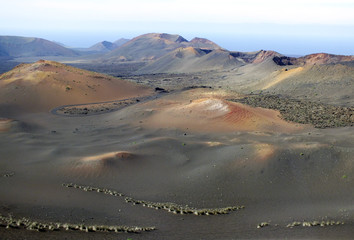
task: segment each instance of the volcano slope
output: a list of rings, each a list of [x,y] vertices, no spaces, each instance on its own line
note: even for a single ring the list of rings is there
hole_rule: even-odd
[[[123,107],[115,111],[92,115],[69,115],[51,114],[50,108],[69,103],[71,99],[54,98],[39,109],[29,108],[27,101],[17,102],[18,106],[11,115],[2,108],[0,126],[0,174],[0,237],[7,239],[31,238],[36,239],[200,239],[272,239],[276,238],[299,239],[307,238],[318,239],[351,239],[354,233],[354,211],[352,203],[354,178],[353,152],[354,133],[352,127],[318,129],[310,125],[288,122],[280,118],[280,113],[274,110],[250,107],[241,103],[231,102],[226,99],[243,99],[243,95],[221,90],[196,88],[184,91],[177,91]],[[136,97],[140,94],[151,94],[151,90],[125,82],[129,86],[134,86],[134,91],[117,88],[128,94],[123,98]],[[107,88],[107,94],[97,95],[120,99],[122,95],[111,95]],[[32,225],[21,225],[22,217],[30,219]],[[117,226],[138,226],[117,234],[122,228]],[[81,98],[77,103],[104,100]],[[51,231],[49,226],[57,226],[57,231]],[[65,74],[65,66],[60,65],[61,72]],[[41,71],[36,69],[30,74],[37,74]],[[19,89],[12,87],[13,95]],[[2,79],[1,84],[6,83],[7,79]],[[29,231],[25,228],[33,229],[41,231]]]
[[[0,107],[2,111],[15,112],[36,112],[47,111],[57,106],[71,104],[77,104],[95,102],[99,102],[124,99],[149,95],[153,92],[147,88],[116,78],[107,75],[86,71],[55,62],[49,61],[41,60],[35,63],[19,65],[9,72],[0,75]]]

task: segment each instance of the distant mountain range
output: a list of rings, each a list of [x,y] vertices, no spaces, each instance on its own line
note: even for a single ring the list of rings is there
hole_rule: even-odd
[[[73,49],[67,48],[56,43],[40,38],[33,38],[9,36],[0,36],[0,57],[5,58],[36,57],[45,57],[50,60],[50,56],[71,57],[77,60],[89,54],[99,54],[95,58],[87,61],[91,61],[91,64],[117,64],[129,62],[139,62],[144,63],[135,73],[180,73],[218,70],[238,67],[249,64],[258,64],[264,61],[270,60],[275,64],[280,66],[293,65],[299,66],[308,65],[334,64],[344,62],[354,62],[354,56],[345,56],[322,53],[309,55],[302,57],[289,57],[273,51],[239,52],[226,50],[210,40],[202,38],[195,38],[189,41],[179,35],[163,33],[149,33],[134,38],[130,40],[122,38],[114,42],[102,41],[88,48]]]
[[[60,43],[47,40],[40,38],[31,37],[9,36],[0,36],[0,58],[11,58],[34,57],[57,56],[64,57],[76,57],[88,54],[89,53],[106,53],[115,49],[129,41],[129,39],[121,38],[114,42],[103,41],[96,44],[88,48],[69,48]]]
[[[102,62],[106,63],[115,64],[125,62],[144,62],[147,64],[134,73],[140,74],[149,73],[180,73],[195,72],[226,69],[238,67],[249,64],[258,64],[264,61],[270,60],[275,64],[280,66],[293,65],[300,65],[298,66],[309,65],[334,64],[342,62],[349,62],[354,61],[354,56],[345,56],[322,53],[308,55],[303,57],[288,57],[274,51],[268,51],[262,50],[254,52],[245,52],[231,51],[224,49],[208,39],[199,38],[195,38],[189,41],[179,35],[174,35],[163,33],[149,33],[137,37],[127,42],[123,45],[111,51],[97,59],[96,63]]]
[[[212,50],[217,49],[221,49],[221,47],[214,43],[206,39],[199,38],[195,38],[190,42],[181,36],[179,35],[174,35],[163,33],[152,33],[139,36],[131,40],[125,44],[109,53],[102,58],[109,62],[126,61],[149,61],[156,60],[161,57],[179,48],[183,48],[199,46],[200,48]]]

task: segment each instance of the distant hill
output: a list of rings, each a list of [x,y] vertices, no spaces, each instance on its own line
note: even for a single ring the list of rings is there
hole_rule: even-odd
[[[179,48],[152,62],[144,67],[140,69],[135,73],[186,73],[206,71],[215,70],[221,70],[225,68],[240,66],[244,64],[243,60],[233,57],[228,51],[220,49],[212,50],[190,47],[184,48]]]
[[[281,58],[286,59],[287,57],[275,53],[258,52],[258,54],[250,54],[251,57],[247,64],[225,71],[221,71],[213,78],[218,79],[217,84],[223,86],[227,86],[234,90],[247,93],[254,92],[264,92],[274,94],[279,94],[299,99],[306,99],[312,101],[320,101],[324,103],[346,106],[354,106],[354,97],[352,93],[354,92],[354,61],[335,63],[344,59],[339,56],[334,58],[338,60],[324,63],[322,60],[305,64],[303,63],[295,65],[289,64],[285,65],[281,65],[273,59]],[[263,59],[262,56],[271,55]],[[306,56],[301,59],[307,59]],[[299,61],[296,57],[294,60]]]
[[[209,49],[221,49],[221,47],[215,43],[209,40],[208,39],[195,37],[190,41],[187,43],[186,44],[187,46],[196,47],[194,48]]]
[[[278,57],[282,56],[282,55],[274,51],[266,51],[262,50],[260,51],[255,54],[253,60],[252,58],[252,63],[260,63],[270,58],[275,59],[273,58]]]
[[[110,76],[80,69],[51,61],[41,60],[31,64],[21,64],[10,71],[0,75],[0,108],[9,110],[14,109],[19,109],[24,112],[47,111],[55,107],[68,104],[73,104],[88,103],[122,99],[150,94],[153,91],[148,88]]]
[[[317,64],[310,64],[302,66],[289,68],[289,69],[284,68],[275,72],[267,78],[263,80],[261,84],[257,88],[261,90],[272,92],[278,94],[283,94],[295,97],[306,98],[314,100],[321,100],[327,103],[343,105],[354,105],[354,98],[353,94],[354,90],[354,67],[351,67],[339,63],[335,64],[325,64],[321,65]]]
[[[59,56],[72,57],[79,55],[74,51],[47,40],[39,38],[35,38],[12,36],[0,36],[0,55],[4,56],[15,57],[27,57],[50,56]]]
[[[162,34],[152,33],[139,36],[133,39],[126,43],[122,46],[105,55],[105,59],[107,59],[110,61],[143,61],[154,60],[179,47],[181,42],[187,42],[184,38],[178,35]]]
[[[127,39],[121,38],[112,43],[112,42],[107,41],[103,41],[95,44],[89,48],[85,49],[80,49],[82,50],[96,52],[109,52],[119,47],[129,41],[129,39]]]
[[[274,57],[283,55],[273,51],[266,51],[262,50],[260,51],[247,53],[243,52],[231,52],[227,50],[219,48],[213,49],[207,49],[191,47],[183,47],[175,50],[148,64],[134,73],[140,74],[147,73],[187,73],[216,70],[223,70],[238,67],[249,64],[258,64],[268,60],[275,64],[272,60]]]
[[[111,42],[106,41],[102,41],[102,42],[97,43],[92,46],[86,50],[88,50],[88,51],[107,52],[112,50],[116,48],[115,44],[114,44]]]
[[[350,56],[338,55],[323,53],[314,53],[316,54],[312,54],[297,58],[292,57],[280,56],[275,57],[274,60],[278,65],[283,65],[281,66],[288,65],[315,65],[330,64],[334,64],[346,62],[354,61],[354,56]]]
[[[199,46],[200,48],[211,49],[221,48],[207,39],[196,39],[190,42],[181,36],[163,33],[149,33],[137,37],[131,40],[120,47],[105,55],[104,60],[111,62],[128,61],[151,61],[156,60],[164,55],[182,47],[187,47],[192,46],[194,47]]]

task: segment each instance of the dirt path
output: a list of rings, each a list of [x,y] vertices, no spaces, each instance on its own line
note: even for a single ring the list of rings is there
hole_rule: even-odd
[[[165,93],[158,93],[152,96],[140,97],[136,97],[127,99],[111,101],[94,103],[79,104],[71,105],[65,105],[57,107],[51,110],[51,113],[56,115],[63,116],[77,117],[84,116],[88,116],[107,113],[119,110],[123,108],[131,105],[148,101],[156,99],[161,97]]]

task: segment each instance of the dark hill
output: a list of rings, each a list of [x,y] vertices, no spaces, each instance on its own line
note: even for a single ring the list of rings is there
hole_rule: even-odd
[[[115,44],[111,42],[107,41],[104,41],[97,43],[92,46],[86,50],[90,51],[105,52],[106,52],[110,51],[116,48]]]

